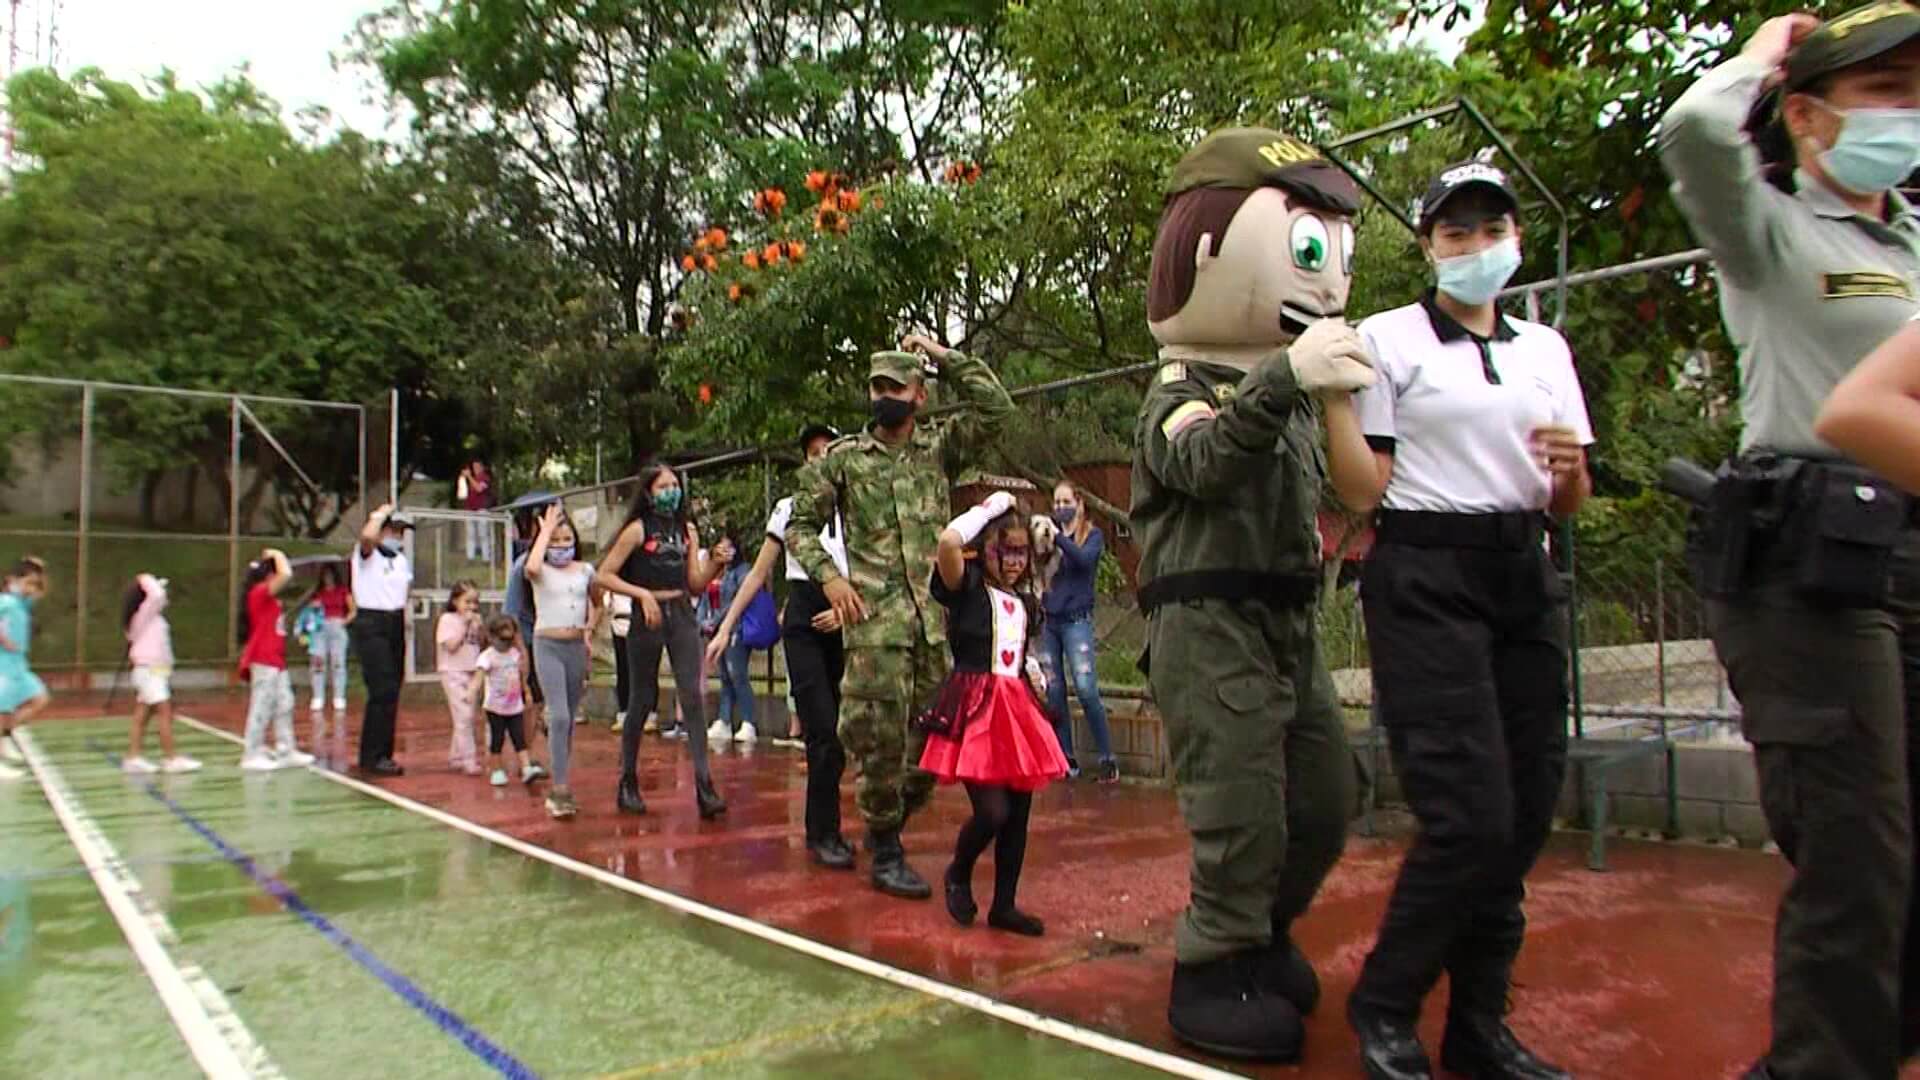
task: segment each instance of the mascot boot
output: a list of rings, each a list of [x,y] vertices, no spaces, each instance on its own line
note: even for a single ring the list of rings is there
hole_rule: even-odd
[[[1149,617],[1146,671],[1165,720],[1176,788],[1193,843],[1192,901],[1178,924],[1168,1019],[1180,1040],[1212,1053],[1251,1060],[1297,1061],[1304,1048],[1304,1017],[1319,1001],[1318,978],[1288,932],[1342,852],[1355,778],[1332,685],[1319,656],[1312,609],[1319,578],[1318,502],[1323,482],[1317,397],[1362,389],[1374,378],[1364,345],[1343,317],[1350,284],[1358,187],[1313,147],[1276,131],[1236,127],[1209,135],[1176,165],[1154,245],[1147,308],[1164,364],[1146,395],[1136,432],[1132,516],[1142,549],[1140,600]]]

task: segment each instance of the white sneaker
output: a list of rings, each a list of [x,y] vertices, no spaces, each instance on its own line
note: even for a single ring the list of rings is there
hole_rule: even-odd
[[[0,762],[0,780],[9,781],[22,780],[26,775],[25,771],[7,763]]]
[[[757,732],[754,723],[749,722],[744,724],[734,732],[733,738],[735,742],[750,743],[757,741]]]
[[[159,771],[159,767],[144,757],[131,757],[123,759],[122,770],[128,774],[152,774]]]
[[[508,774],[504,768],[497,768],[491,771],[490,780],[491,786],[498,787],[503,787],[507,785],[508,781]]]
[[[658,730],[658,716],[657,712],[649,712],[643,724],[643,732],[654,732]]]
[[[707,737],[710,742],[723,742],[732,739],[732,734],[730,728],[724,721],[717,719],[712,722],[707,730]]]
[[[283,767],[302,767],[312,764],[316,759],[313,755],[302,752],[293,747],[275,752],[275,756],[280,762]]]
[[[323,698],[315,697],[311,703],[310,712],[313,718],[320,718],[324,713],[324,708],[325,702]]]
[[[24,764],[26,760],[24,755],[12,738],[8,737],[0,737],[0,761],[16,764]]]
[[[161,767],[164,772],[176,774],[197,771],[202,768],[202,762],[180,754],[161,761]]]
[[[626,721],[626,713],[622,711],[617,714],[615,719],[611,726],[610,731],[617,733],[622,732]]]
[[[333,702],[333,707],[336,712],[343,713],[347,710],[348,704],[347,699],[343,697],[336,697]]]
[[[264,772],[278,770],[281,766],[280,761],[266,752],[262,751],[242,757],[239,767],[243,770]]]

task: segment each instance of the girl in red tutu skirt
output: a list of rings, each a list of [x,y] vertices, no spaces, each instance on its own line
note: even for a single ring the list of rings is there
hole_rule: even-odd
[[[1015,898],[1024,856],[1033,793],[1067,772],[1067,764],[1036,694],[1024,676],[1029,625],[1038,607],[1023,589],[1031,565],[1029,533],[1009,494],[997,493],[952,521],[940,536],[931,593],[946,608],[953,669],[930,710],[917,721],[929,735],[919,766],[944,783],[964,783],[974,812],[958,833],[954,860],[944,875],[946,907],[957,923],[970,926],[977,912],[970,885],[974,864],[991,841],[995,848],[995,893],[987,921],[992,927],[1033,937],[1044,933],[1042,921],[1016,909]]]

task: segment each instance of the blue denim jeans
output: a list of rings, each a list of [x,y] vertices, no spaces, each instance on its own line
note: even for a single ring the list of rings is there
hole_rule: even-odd
[[[1098,688],[1093,618],[1089,615],[1069,620],[1048,619],[1043,625],[1042,662],[1048,681],[1047,693],[1049,710],[1063,753],[1073,757],[1071,717],[1067,694],[1069,681],[1083,709],[1101,761],[1113,760],[1107,716]]]
[[[718,719],[728,723],[733,730],[738,730],[741,725],[754,723],[755,703],[750,677],[750,663],[753,650],[749,649],[736,634],[723,655],[720,675],[722,684],[717,712]]]

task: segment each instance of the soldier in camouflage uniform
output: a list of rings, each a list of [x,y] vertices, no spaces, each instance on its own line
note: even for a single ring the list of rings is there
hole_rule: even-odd
[[[1357,187],[1312,148],[1272,130],[1229,129],[1209,136],[1179,162],[1158,229],[1150,274],[1148,314],[1164,360],[1139,412],[1132,476],[1132,522],[1141,543],[1140,603],[1149,616],[1145,669],[1164,720],[1181,809],[1192,837],[1191,899],[1178,925],[1168,1021],[1180,1039],[1213,1053],[1252,1059],[1296,1061],[1304,1046],[1304,1021],[1318,1000],[1318,980],[1289,934],[1343,849],[1356,778],[1331,680],[1319,652],[1314,615],[1321,552],[1315,516],[1324,473],[1315,395],[1343,395],[1373,382],[1364,345],[1341,318],[1349,287]]]
[[[870,396],[874,419],[865,431],[834,441],[823,458],[801,471],[787,536],[790,550],[811,577],[819,582],[842,622],[847,655],[839,738],[860,767],[856,803],[868,827],[874,886],[884,893],[920,900],[931,896],[930,886],[906,863],[899,836],[906,818],[926,804],[934,786],[933,776],[917,768],[925,738],[909,724],[914,711],[926,705],[948,672],[945,619],[928,591],[938,536],[950,515],[949,489],[968,458],[1015,408],[1004,387],[984,363],[915,334],[903,341],[903,350],[925,350],[968,407],[950,419],[922,423],[913,416],[927,401],[925,358],[913,351],[881,351],[870,358]],[[848,577],[841,576],[818,537],[838,508],[844,521]]]

